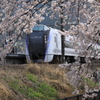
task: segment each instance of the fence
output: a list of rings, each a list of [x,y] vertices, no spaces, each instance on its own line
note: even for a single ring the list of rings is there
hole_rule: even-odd
[[[65,98],[59,100],[82,100],[83,96],[83,94],[78,95],[69,97],[65,97]],[[100,91],[98,92],[92,92],[97,94],[97,96],[92,98],[89,97],[84,100],[100,100]],[[93,93],[88,93],[91,94]]]

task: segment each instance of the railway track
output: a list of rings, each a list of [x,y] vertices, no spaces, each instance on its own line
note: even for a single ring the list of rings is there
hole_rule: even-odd
[[[18,69],[22,68],[20,69],[25,68],[30,65],[28,64],[23,63],[25,64],[14,64],[6,63],[8,64],[0,65],[0,69],[5,68],[3,67],[7,68],[5,67],[10,68],[20,68]],[[92,63],[92,69],[96,70],[100,70],[100,60],[93,60]],[[56,64],[52,63],[51,64],[49,63],[37,63],[38,64],[40,65],[38,66],[46,66],[48,64],[50,66],[54,66],[52,67],[58,68],[56,67],[62,63],[54,63]],[[33,63],[31,64],[37,64],[35,63]]]

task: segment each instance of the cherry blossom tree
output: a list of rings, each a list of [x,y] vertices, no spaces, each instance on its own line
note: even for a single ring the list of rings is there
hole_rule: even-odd
[[[24,32],[28,34],[31,33],[32,29],[38,20],[41,21],[45,18],[41,16],[45,13],[45,11],[47,8],[47,6],[44,6],[53,0],[0,0],[0,16],[2,20],[0,24],[0,32],[3,36],[6,39],[2,42],[5,42],[5,40],[10,41],[10,39],[14,40],[8,43],[4,46],[4,49],[0,55],[1,59],[1,63],[3,63],[4,59],[4,57],[5,57],[7,53],[11,52],[11,50],[13,46],[13,45],[16,41],[21,35]]]
[[[98,1],[89,0],[89,2],[86,2],[83,6],[83,8],[79,10],[79,15],[80,17],[78,18],[79,22],[79,24],[75,26],[71,26],[71,28],[67,31],[64,32],[67,34],[69,33],[70,35],[73,34],[71,35],[76,35],[77,38],[73,41],[76,43],[78,43],[78,45],[76,47],[77,52],[79,52],[79,55],[85,57],[86,64],[81,64],[77,63],[80,62],[80,58],[76,57],[77,62],[74,63],[74,67],[73,65],[70,65],[70,70],[67,74],[67,77],[71,78],[70,81],[76,88],[74,92],[72,93],[79,93],[79,88],[78,90],[79,85],[81,85],[82,80],[83,82],[82,73],[84,77],[85,75],[85,78],[92,79],[90,80],[95,80],[95,77],[96,79],[96,83],[97,81],[99,86],[100,87],[100,77],[96,77],[91,73],[89,69],[92,65],[92,60],[90,59],[100,59],[100,2]],[[85,87],[86,93],[92,92],[95,91],[99,91],[100,89],[98,88],[97,90],[95,86],[93,86],[90,90],[89,88],[85,82]],[[97,95],[93,94],[91,96],[86,94],[83,96],[88,97],[92,97]],[[98,76],[100,76],[100,72],[97,71],[96,76],[98,72]],[[74,69],[75,63],[77,67],[75,67]],[[84,20],[84,23],[81,21]]]
[[[74,0],[70,2],[71,1],[60,0],[51,2],[53,3],[52,6],[51,10],[54,11],[51,16],[53,18],[55,18],[55,15],[59,14],[59,17],[63,19],[63,22],[61,23],[61,27],[62,25],[65,26],[69,24],[65,21],[69,19],[70,13],[72,6],[71,6],[73,2],[77,4],[74,6],[78,9],[77,12],[77,18],[78,24],[76,24],[72,25],[68,31],[64,27],[63,30],[65,32],[60,32],[64,35],[70,35],[77,36],[72,40],[77,44],[76,49],[76,50],[82,58],[85,58],[86,64],[80,64],[80,57],[75,57],[76,61],[75,63],[70,65],[70,70],[67,74],[67,77],[69,77],[70,81],[75,87],[76,88],[74,92],[72,93],[79,93],[79,91],[78,87],[82,84],[83,80],[83,78],[81,77],[85,76],[85,78],[88,78],[92,80],[95,80],[96,77],[92,75],[94,73],[90,72],[89,67],[93,66],[92,65],[92,59],[100,59],[100,3],[99,1],[89,0],[80,0],[82,1],[75,0],[74,2]],[[92,92],[94,91],[96,87],[94,85],[90,90],[85,81],[85,85],[84,87],[87,93]],[[100,87],[100,76],[96,82],[98,82]],[[65,65],[68,69],[69,64],[68,63],[68,67],[65,63],[64,67]],[[98,73],[98,77],[100,74],[100,73],[96,72]],[[90,97],[91,96],[89,94],[88,97]],[[91,95],[92,98],[94,96],[92,95]],[[84,96],[86,96],[85,94]],[[99,89],[98,90],[99,92]]]
[[[73,41],[77,44],[76,49],[80,56],[85,58],[86,60],[86,64],[80,64],[80,58],[78,57],[74,58],[76,59],[76,62],[72,64],[65,65],[66,67],[70,66],[70,71],[66,74],[68,78],[69,76],[70,81],[75,87],[76,88],[74,92],[72,93],[79,93],[79,89],[78,88],[81,83],[83,79],[82,77],[85,76],[85,78],[90,78],[92,81],[93,77],[89,71],[88,68],[91,64],[92,63],[90,58],[93,58],[100,59],[100,0],[0,0],[0,16],[1,20],[0,25],[0,34],[2,34],[4,38],[8,40],[9,41],[12,37],[12,41],[11,41],[7,44],[4,45],[4,48],[0,54],[1,62],[2,64],[4,61],[4,59],[7,53],[11,52],[11,50],[13,46],[16,41],[21,35],[24,32],[28,34],[31,33],[32,29],[37,22],[37,21],[41,21],[46,19],[42,15],[46,13],[47,16],[50,12],[51,13],[50,18],[55,19],[57,20],[55,24],[56,25],[58,25],[59,18],[63,19],[62,20],[62,23],[61,21],[60,26],[63,26],[63,32],[60,32],[64,35],[69,36],[67,35],[72,35],[76,37]],[[70,12],[73,10],[74,16],[75,14],[76,18],[77,22],[72,25],[73,23],[71,15],[72,13]],[[89,92],[90,91],[88,88],[87,84],[85,84],[85,90]],[[69,30],[65,27],[68,26],[69,22],[71,23],[70,26],[71,26]],[[95,90],[94,86],[91,90]],[[55,15],[59,17],[58,18],[56,17],[55,16]],[[77,10],[74,10],[72,9],[76,9]],[[100,81],[99,84],[100,86]],[[48,9],[48,13],[47,11]]]

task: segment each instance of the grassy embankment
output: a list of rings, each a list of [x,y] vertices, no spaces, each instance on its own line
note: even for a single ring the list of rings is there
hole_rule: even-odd
[[[61,98],[68,97],[66,96],[71,96],[73,91],[74,91],[74,87],[69,83],[66,76],[65,77],[66,71],[66,70],[62,68],[58,67],[58,65],[46,64],[28,64],[26,65],[16,65],[0,66],[0,100],[57,100]],[[80,88],[80,92],[81,94],[84,90],[84,81],[87,81],[88,85],[92,87],[94,87],[95,84],[89,79],[87,79],[83,77],[83,84],[78,88]]]
[[[56,64],[56,69],[53,65],[45,64],[30,64],[28,65],[24,65],[27,67],[25,67],[18,65],[14,65],[13,67],[5,66],[4,65],[5,69],[0,69],[0,100],[58,100],[60,98],[67,97],[65,96],[70,96],[74,88],[71,86],[67,80],[68,79],[64,76],[65,72],[63,69],[59,68],[58,69]]]

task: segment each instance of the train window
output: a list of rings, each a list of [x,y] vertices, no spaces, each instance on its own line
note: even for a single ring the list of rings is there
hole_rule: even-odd
[[[44,26],[34,26],[33,31],[43,31],[44,30]]]
[[[74,48],[74,43],[69,41],[65,41],[65,47],[68,48]]]
[[[45,25],[44,30],[51,30],[46,26]]]
[[[58,48],[58,44],[57,37],[58,36],[54,37],[54,40],[56,44],[57,49]]]
[[[25,52],[25,41],[22,41],[20,40],[16,42],[14,46],[14,53],[17,54],[25,54],[26,50]]]
[[[50,30],[49,27],[42,25],[36,25],[35,27],[34,25],[33,31],[41,31],[46,30],[44,31],[49,30]]]

